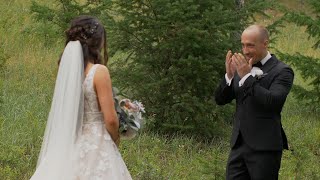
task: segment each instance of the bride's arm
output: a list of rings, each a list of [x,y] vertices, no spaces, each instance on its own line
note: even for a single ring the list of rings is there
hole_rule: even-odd
[[[112,88],[110,76],[108,69],[104,66],[100,64],[97,68],[94,78],[94,86],[97,93],[99,104],[104,117],[106,128],[114,142],[118,145],[119,145],[119,122],[116,114],[112,92]]]

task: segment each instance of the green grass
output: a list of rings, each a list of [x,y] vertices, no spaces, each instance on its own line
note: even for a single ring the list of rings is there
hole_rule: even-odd
[[[6,2],[0,1],[0,40],[3,45],[3,50],[9,57],[6,64],[4,86],[2,90],[4,106],[0,110],[0,179],[6,180],[29,179],[35,168],[52,96],[57,66],[57,60],[63,44],[60,39],[55,43],[48,46],[36,35],[27,30],[38,26],[31,21],[29,10],[30,0],[17,0]],[[169,137],[144,131],[140,136],[130,141],[123,141],[120,148],[124,159],[134,179],[224,179],[225,169],[229,148],[229,135],[205,144],[200,142],[195,139],[181,135]],[[284,128],[287,134],[292,151],[284,151],[280,173],[280,179],[320,179],[320,127],[319,116],[311,113],[294,99],[290,93],[282,114]],[[297,27],[291,23],[282,29],[278,41],[273,45],[282,52],[293,53],[298,52],[320,58],[320,52],[311,49],[313,39],[308,40],[303,28]],[[296,71],[295,84],[307,84]],[[296,7],[293,2],[291,7]]]

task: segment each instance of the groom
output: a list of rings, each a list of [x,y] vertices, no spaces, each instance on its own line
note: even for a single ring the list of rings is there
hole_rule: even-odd
[[[242,53],[234,53],[228,51],[225,64],[226,68],[226,73],[215,93],[215,99],[218,105],[224,105],[231,102],[234,98],[236,101],[236,111],[234,117],[233,127],[231,141],[231,149],[227,165],[226,175],[226,179],[231,180],[239,179],[243,180],[256,179],[265,179],[269,180],[278,179],[278,174],[280,167],[282,153],[283,149],[288,149],[287,139],[281,124],[281,111],[292,85],[294,76],[293,70],[287,65],[277,59],[275,55],[269,53],[268,49],[269,37],[269,33],[265,27],[258,25],[251,25],[243,31],[241,37]]]

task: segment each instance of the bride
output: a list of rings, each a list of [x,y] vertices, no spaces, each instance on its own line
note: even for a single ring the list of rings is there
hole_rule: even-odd
[[[66,32],[66,46],[59,62],[59,68],[51,107],[36,170],[30,180],[104,180],[108,179],[117,180],[123,180],[132,179],[122,158],[118,150],[120,138],[118,130],[119,126],[119,122],[115,111],[110,77],[107,67],[100,64],[106,64],[108,59],[107,52],[106,32],[104,28],[96,18],[89,16],[79,16],[71,21],[71,26]],[[102,59],[101,53],[102,47],[104,50],[104,55]]]

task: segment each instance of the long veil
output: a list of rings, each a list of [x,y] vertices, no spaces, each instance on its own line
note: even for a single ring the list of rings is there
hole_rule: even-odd
[[[36,171],[30,180],[68,180],[72,179],[73,171],[73,156],[75,152],[74,147],[77,135],[81,131],[83,114],[83,104],[84,98],[83,96],[82,85],[84,78],[84,70],[83,53],[81,43],[78,41],[70,41],[66,46],[62,55],[57,76],[53,98],[42,145],[39,157]]]

